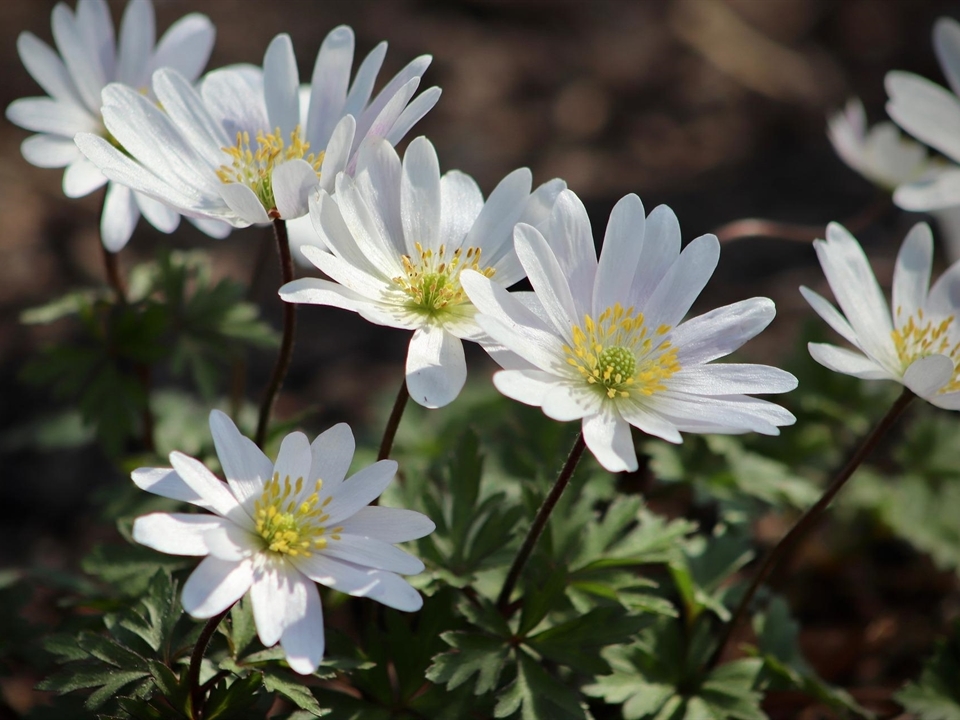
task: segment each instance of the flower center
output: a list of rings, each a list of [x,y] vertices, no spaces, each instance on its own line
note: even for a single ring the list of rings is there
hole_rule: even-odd
[[[268,211],[275,210],[276,206],[272,184],[272,171],[278,165],[290,160],[303,159],[311,165],[319,178],[324,152],[308,153],[310,144],[302,139],[299,125],[290,134],[289,144],[285,143],[279,127],[269,134],[258,131],[256,138],[256,149],[251,148],[249,132],[238,132],[235,146],[221,148],[231,159],[231,165],[221,165],[216,174],[223,184],[240,183],[250,188]]]
[[[457,305],[469,302],[459,280],[460,272],[465,269],[474,269],[490,279],[494,274],[494,268],[480,268],[481,252],[480,248],[459,248],[453,252],[449,260],[446,255],[446,247],[442,244],[437,252],[430,250],[424,250],[420,243],[416,243],[418,256],[416,260],[407,255],[400,256],[405,275],[392,278],[407,296],[407,307],[429,316],[434,316],[450,306]]]
[[[301,476],[292,483],[288,475],[281,481],[279,474],[275,473],[265,485],[261,497],[255,501],[254,516],[256,531],[262,537],[266,550],[283,555],[309,557],[313,551],[323,550],[328,545],[328,539],[338,540],[342,527],[333,528],[329,533],[323,523],[330,518],[322,509],[333,499],[329,496],[321,503],[318,496],[323,482],[319,478],[315,484],[314,492],[305,498],[301,497],[304,481]]]
[[[907,322],[898,329],[893,330],[891,334],[903,371],[914,361],[934,354],[945,355],[954,362],[954,373],[950,381],[939,390],[937,394],[960,391],[960,342],[954,342],[949,331],[955,319],[952,315],[937,323],[924,317],[923,308],[918,308],[916,315],[909,318]],[[900,314],[899,306],[896,313]]]
[[[574,347],[564,346],[567,362],[578,371],[588,384],[597,386],[609,399],[630,397],[634,392],[647,397],[667,389],[664,381],[682,368],[677,359],[678,348],[664,337],[672,328],[663,324],[651,332],[644,322],[643,313],[634,313],[632,307],[625,310],[619,303],[601,313],[596,320],[589,315],[585,315],[583,325],[573,326]]]

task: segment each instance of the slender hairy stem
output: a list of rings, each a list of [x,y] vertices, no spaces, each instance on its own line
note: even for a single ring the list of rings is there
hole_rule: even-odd
[[[203,701],[205,690],[199,681],[201,664],[208,645],[217,627],[230,611],[231,606],[208,620],[201,631],[191,656],[188,671],[188,685],[191,703],[191,720],[202,720],[203,714]]]
[[[117,302],[122,305],[127,304],[126,286],[119,267],[118,254],[108,250],[100,243],[106,276],[108,283],[115,293]]]
[[[512,592],[526,563],[543,531],[550,516],[566,487],[571,479],[585,448],[582,432],[577,435],[573,446],[550,492],[544,500],[512,565],[497,600],[497,606],[501,614],[507,615]]]
[[[707,667],[715,666],[734,632],[748,611],[751,602],[759,587],[782,558],[807,532],[816,522],[837,494],[893,425],[915,396],[910,390],[904,388],[901,394],[889,410],[852,454],[824,492],[820,499],[804,513],[787,533],[765,557],[753,580],[743,596],[725,629],[720,641],[709,661]]]
[[[272,408],[281,388],[291,360],[296,328],[296,304],[283,302],[283,334],[280,348],[270,381],[262,397],[255,439],[256,444],[262,448],[266,438]],[[294,271],[285,221],[278,218],[273,221],[280,261],[282,283],[291,282],[294,278]]]
[[[405,377],[401,382],[397,396],[386,426],[384,432],[378,453],[377,460],[381,460],[389,458],[392,448],[397,430],[409,397],[409,393]]]

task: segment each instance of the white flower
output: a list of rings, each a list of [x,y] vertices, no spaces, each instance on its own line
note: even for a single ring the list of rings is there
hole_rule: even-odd
[[[101,117],[101,89],[113,81],[129,85],[134,93],[146,90],[152,73],[165,65],[176,69],[192,82],[199,76],[209,58],[216,31],[207,17],[193,12],[177,21],[155,45],[155,14],[150,0],[130,0],[122,18],[118,45],[106,0],[79,0],[75,14],[63,2],[56,5],[52,14],[52,30],[59,54],[30,32],[21,32],[16,45],[26,70],[49,96],[18,99],[9,105],[5,114],[12,123],[37,133],[23,141],[21,151],[26,160],[37,167],[64,168],[63,191],[70,198],[83,197],[108,183],[104,174],[77,149],[73,137],[82,131],[109,139]],[[158,230],[170,234],[179,224],[179,214],[151,198],[114,183],[108,184],[101,222],[101,238],[105,247],[114,253],[126,245],[141,214]],[[219,236],[229,229],[207,223],[201,230]]]
[[[837,153],[847,165],[881,188],[892,192],[898,185],[916,180],[935,168],[929,161],[925,147],[902,135],[895,125],[889,122],[878,123],[868,129],[863,105],[858,98],[851,98],[843,111],[839,111],[828,119],[828,136]]]
[[[861,246],[841,225],[832,222],[827,229],[826,240],[815,240],[814,245],[824,273],[843,314],[821,296],[803,286],[801,292],[814,309],[836,332],[857,348],[858,352],[827,344],[811,343],[808,348],[814,359],[831,370],[864,379],[885,379],[899,382],[934,405],[948,409],[960,409],[960,328],[956,321],[960,304],[960,263],[954,263],[930,289],[933,248],[932,232],[926,223],[916,224],[903,241],[895,266],[892,291],[893,317]]]
[[[680,432],[779,434],[778,426],[794,423],[795,417],[781,407],[742,393],[783,393],[796,387],[795,377],[777,368],[752,364],[707,364],[732,352],[763,329],[776,314],[770,299],[753,298],[680,322],[716,268],[720,247],[715,235],[700,236],[680,251],[680,228],[670,208],[660,205],[645,220],[643,207],[637,195],[625,195],[612,210],[598,263],[587,211],[573,192],[563,191],[542,231],[521,223],[515,230],[516,251],[536,294],[537,303],[522,302],[478,273],[464,272],[461,283],[478,310],[477,322],[489,335],[529,363],[527,368],[502,370],[494,375],[494,384],[504,394],[523,403],[541,407],[546,415],[559,421],[582,420],[583,440],[608,471],[634,470],[638,467],[630,426],[672,442],[682,442]]]
[[[466,268],[477,270],[503,288],[522,280],[524,272],[510,243],[512,229],[518,221],[536,223],[546,217],[564,183],[554,179],[531,193],[531,172],[525,168],[512,172],[500,182],[485,202],[473,178],[454,170],[441,176],[435,148],[422,136],[410,143],[402,161],[388,142],[374,143],[360,154],[355,177],[338,175],[334,198],[323,192],[311,204],[310,216],[325,248],[302,246],[304,255],[335,282],[307,277],[282,286],[280,296],[289,302],[329,305],[350,310],[375,323],[414,331],[406,362],[406,382],[411,398],[425,407],[441,407],[456,399],[466,379],[466,369],[461,339],[480,341],[486,339],[474,319],[474,308],[460,286],[459,275]]]
[[[370,102],[371,91],[387,48],[382,42],[366,57],[350,85],[355,38],[351,29],[343,25],[328,33],[317,56],[306,113],[301,113],[300,84],[292,43],[288,35],[277,35],[266,50],[262,69],[246,66],[229,67],[207,74],[197,91],[176,71],[160,70],[152,78],[159,106],[128,87],[110,84],[103,92],[103,117],[107,128],[127,152],[122,152],[101,137],[82,134],[76,138],[80,149],[112,179],[166,203],[188,216],[221,220],[237,227],[269,222],[272,218],[293,219],[308,213],[308,198],[318,187],[331,190],[338,171],[352,171],[358,148],[374,137],[396,143],[438,100],[440,89],[432,87],[411,101],[431,57],[422,55],[409,64]]]
[[[942,69],[953,92],[917,75],[900,71],[893,71],[887,74],[885,84],[889,98],[886,111],[898,125],[922,142],[939,151],[954,162],[946,167],[917,181],[898,187],[894,196],[895,203],[906,210],[931,210],[960,205],[960,167],[954,163],[960,163],[960,100],[957,96],[960,91],[960,22],[947,18],[940,18],[935,24],[933,36],[934,47]]]
[[[222,482],[198,461],[175,451],[169,456],[173,468],[140,468],[131,474],[137,486],[149,492],[195,505],[213,513],[155,513],[140,517],[133,523],[134,540],[164,553],[205,557],[183,586],[182,605],[195,618],[210,618],[220,613],[249,592],[258,636],[267,648],[280,641],[290,667],[302,675],[314,672],[324,652],[324,630],[318,583],[357,597],[368,597],[402,611],[421,609],[422,598],[399,574],[417,574],[424,568],[420,560],[392,545],[428,535],[436,527],[425,515],[408,510],[367,505],[384,491],[397,470],[395,461],[382,460],[344,480],[354,453],[354,438],[348,426],[340,423],[323,433],[311,444],[303,433],[295,432],[284,437],[275,465],[224,414],[213,410],[209,423],[227,483]]]

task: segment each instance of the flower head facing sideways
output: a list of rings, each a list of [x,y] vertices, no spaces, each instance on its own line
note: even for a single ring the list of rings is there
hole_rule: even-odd
[[[140,468],[131,475],[138,487],[161,496],[190,503],[212,513],[154,513],[137,518],[133,526],[135,541],[168,554],[205,557],[186,581],[182,594],[183,609],[196,618],[209,618],[219,614],[249,592],[258,636],[267,648],[280,641],[290,667],[302,674],[314,673],[324,652],[324,630],[318,583],[357,597],[368,597],[402,611],[416,611],[422,606],[422,597],[399,574],[419,574],[424,564],[393,544],[423,537],[435,529],[434,523],[418,512],[370,505],[395,477],[396,462],[383,459],[344,480],[354,453],[354,438],[345,423],[332,427],[311,442],[299,431],[284,437],[276,463],[271,462],[252,441],[242,435],[225,413],[212,411],[209,424],[226,480],[226,485],[198,461],[175,451],[170,456],[172,468]]]
[[[464,272],[462,285],[480,313],[476,321],[490,336],[524,360],[524,367],[509,367],[494,375],[495,386],[508,397],[542,408],[546,415],[560,421],[582,420],[584,443],[609,471],[635,470],[638,466],[630,426],[671,442],[681,442],[681,432],[778,434],[778,427],[796,421],[785,409],[743,393],[781,393],[795,388],[797,379],[780,369],[756,364],[709,364],[733,351],[766,327],[775,315],[773,303],[767,298],[752,298],[683,322],[684,316],[716,268],[720,245],[713,235],[700,236],[680,251],[680,230],[676,217],[666,205],[656,208],[647,219],[638,196],[629,195],[620,200],[611,213],[598,262],[587,212],[574,192],[563,191],[542,231],[521,223],[515,230],[516,253],[536,293],[533,301],[522,302],[479,273]]]
[[[954,264],[930,287],[933,256],[933,238],[929,226],[923,222],[915,225],[903,241],[895,264],[892,293],[892,314],[861,246],[840,224],[832,223],[827,227],[826,240],[815,240],[815,247],[821,266],[842,313],[824,298],[806,287],[801,287],[802,295],[829,326],[855,347],[856,351],[828,344],[810,343],[809,350],[815,360],[831,370],[864,379],[883,379],[897,381],[932,404],[947,409],[960,409],[960,326],[957,322],[960,310],[960,263]]]
[[[889,98],[886,108],[889,115],[900,127],[920,141],[942,153],[951,161],[938,171],[898,187],[893,197],[897,205],[908,210],[936,210],[960,205],[960,107],[960,22],[946,17],[936,20],[933,33],[933,45],[941,67],[949,85],[949,90],[918,75],[901,71],[893,71],[886,74],[885,85]]]
[[[37,133],[24,141],[21,147],[25,159],[36,167],[64,168],[63,191],[70,198],[82,197],[108,184],[101,220],[101,240],[108,250],[117,251],[127,244],[141,215],[160,231],[170,233],[179,225],[180,214],[148,196],[112,182],[75,146],[74,138],[77,133],[92,133],[109,143],[116,142],[105,127],[101,114],[101,90],[111,82],[121,83],[136,93],[148,92],[151,74],[160,67],[172,67],[192,83],[201,74],[212,49],[216,30],[206,16],[194,12],[178,20],[155,43],[155,16],[151,0],[129,0],[122,18],[118,43],[106,0],[78,0],[75,13],[64,3],[57,4],[52,13],[52,26],[57,52],[31,33],[21,32],[16,46],[25,68],[49,96],[16,99],[5,111],[10,122]],[[204,224],[200,229],[218,236],[228,229],[217,224]]]
[[[525,276],[511,244],[512,229],[519,220],[536,224],[545,219],[564,183],[554,179],[531,192],[531,172],[524,168],[511,173],[499,183],[485,202],[475,180],[457,170],[441,175],[433,144],[421,136],[410,143],[402,161],[388,142],[373,143],[361,151],[354,178],[342,173],[337,179],[334,198],[322,190],[311,206],[310,216],[319,237],[317,246],[302,246],[303,255],[333,280],[302,278],[280,287],[280,297],[289,302],[328,305],[354,311],[373,323],[413,331],[406,362],[406,382],[411,398],[425,407],[442,407],[455,399],[466,380],[466,368],[461,340],[489,341],[474,320],[475,310],[460,284],[461,273],[468,269],[482,274],[501,287],[509,287]]]
[[[331,191],[338,171],[352,172],[358,148],[377,137],[396,143],[436,102],[441,91],[433,87],[412,98],[431,57],[418,57],[401,70],[371,102],[372,89],[387,48],[382,42],[364,60],[350,84],[355,34],[344,25],[328,33],[317,57],[309,93],[301,93],[296,60],[289,35],[277,35],[266,50],[262,67],[234,66],[208,73],[197,90],[180,74],[168,69],[155,72],[152,86],[160,105],[123,85],[109,85],[103,92],[103,118],[107,129],[126,151],[122,152],[105,139],[88,133],[77,136],[77,145],[108,177],[174,207],[187,216],[220,220],[239,228],[276,219],[292,220],[308,213],[308,197],[321,187]]]

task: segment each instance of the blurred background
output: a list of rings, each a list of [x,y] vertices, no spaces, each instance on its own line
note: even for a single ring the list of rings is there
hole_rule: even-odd
[[[675,209],[687,240],[741,218],[759,217],[820,228],[832,219],[852,222],[876,205],[877,191],[838,159],[825,135],[825,117],[852,96],[863,98],[871,124],[884,119],[884,73],[903,68],[943,83],[929,39],[934,19],[943,14],[960,17],[958,3],[944,0],[285,0],[266,3],[259,0],[155,0],[158,35],[186,12],[205,12],[218,29],[209,69],[235,62],[260,63],[269,40],[280,31],[292,35],[303,81],[308,81],[321,40],[335,25],[350,24],[358,35],[355,64],[382,39],[390,45],[377,88],[417,54],[433,54],[423,85],[443,88],[439,104],[409,135],[426,134],[436,145],[443,170],[458,168],[474,176],[486,194],[514,167],[530,166],[536,184],[560,176],[587,204],[599,238],[614,202],[629,191],[639,194],[648,211],[663,202]],[[103,283],[98,227],[102,192],[75,201],[62,196],[60,171],[35,168],[22,159],[18,146],[28,133],[5,122],[0,137],[0,449],[2,456],[0,562],[69,566],[100,532],[95,520],[78,511],[91,489],[123,481],[96,447],[50,450],[26,442],[21,429],[56,408],[43,389],[25,386],[18,377],[25,360],[42,347],[72,333],[71,323],[24,326],[18,314],[74,288]],[[377,435],[402,373],[408,334],[373,326],[345,311],[310,306],[299,309],[300,328],[291,373],[277,409],[282,418],[315,407],[317,427],[345,419]],[[796,289],[802,282],[824,289],[810,243],[750,237],[726,242],[716,277],[700,300],[702,308],[761,294],[775,299],[779,318],[742,355],[750,361],[777,361],[790,352],[799,326],[811,314]],[[215,274],[247,282],[269,230],[253,227],[216,242],[186,226],[166,237],[142,221],[120,262],[126,270],[164,246],[209,250]],[[0,6],[0,105],[41,92],[16,57],[16,36],[26,29],[52,44],[49,0],[19,0]],[[888,281],[896,248],[914,217],[883,206],[859,232],[883,282]],[[271,258],[257,296],[266,317],[279,328],[278,276]],[[265,351],[249,358],[249,398],[256,399],[273,361]],[[486,383],[491,367],[479,353],[469,355],[474,378]],[[828,656],[842,634],[816,639]],[[936,574],[932,581],[943,593],[954,581]],[[109,1],[117,24],[125,3]]]

